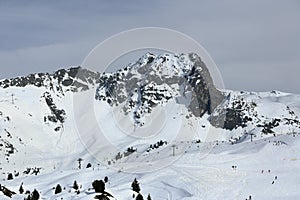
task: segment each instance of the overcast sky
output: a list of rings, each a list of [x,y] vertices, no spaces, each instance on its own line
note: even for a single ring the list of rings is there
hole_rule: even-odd
[[[300,94],[300,0],[294,0],[287,1],[267,0],[263,1],[259,0],[244,1],[236,0],[225,1],[199,0],[171,0],[167,1],[157,0],[106,0],[34,1],[8,1],[0,0],[0,78],[8,78],[35,72],[52,72],[57,69],[81,64],[83,60],[93,47],[110,36],[124,30],[146,26],[153,26],[169,28],[185,33],[199,42],[210,54],[221,72],[226,88],[238,90],[259,91],[278,90]]]

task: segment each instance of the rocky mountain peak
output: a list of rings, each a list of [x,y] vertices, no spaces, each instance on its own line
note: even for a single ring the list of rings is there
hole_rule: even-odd
[[[205,112],[210,113],[223,101],[224,97],[222,93],[216,89],[214,85],[208,69],[205,64],[198,55],[193,53],[180,55],[167,53],[158,55],[147,53],[136,62],[128,66],[113,73],[105,73],[100,78],[96,94],[96,100],[105,101],[112,106],[122,105],[122,108],[125,114],[131,113],[136,124],[143,125],[146,116],[150,114],[154,106],[166,104],[169,100],[175,100],[177,103],[186,105],[189,111],[197,117],[201,117]]]

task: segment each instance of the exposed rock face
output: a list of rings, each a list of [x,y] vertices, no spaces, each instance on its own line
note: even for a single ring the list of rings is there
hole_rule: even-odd
[[[22,77],[18,77],[10,79],[7,79],[0,81],[0,87],[5,88],[13,86],[20,87],[24,87],[30,85],[38,87],[44,87],[50,90],[63,94],[68,91],[76,92],[88,90],[91,85],[95,85],[99,79],[100,73],[90,71],[86,69],[79,67],[74,67],[69,69],[62,69],[57,71],[52,74],[46,73],[37,73]]]
[[[224,95],[216,88],[210,75],[209,71],[204,62],[202,62],[199,56],[195,54],[189,54],[190,61],[191,60],[194,64],[194,65],[190,74],[188,75],[190,76],[189,81],[190,85],[192,86],[195,93],[195,97],[194,95],[193,100],[195,102],[196,106],[198,105],[200,109],[200,113],[196,116],[201,116],[207,111],[210,115],[214,110],[224,99]],[[195,109],[191,107],[191,110],[195,110]],[[196,114],[198,113],[193,113]]]
[[[54,102],[54,101],[50,93],[49,92],[45,92],[43,96],[43,98],[45,98],[46,103],[50,110],[52,115],[46,116],[44,118],[44,122],[46,122],[48,120],[52,122],[56,123],[60,122],[62,125],[65,121],[65,118],[66,114],[65,110],[61,109],[58,109]]]
[[[253,120],[251,116],[255,116],[255,112],[254,110],[257,104],[250,102],[251,103],[245,102],[243,98],[237,98],[233,97],[229,94],[223,104],[217,109],[215,111],[210,117],[210,122],[213,126],[226,129],[231,130],[235,129],[239,127],[246,127],[248,122],[250,122]]]
[[[154,107],[160,104],[165,104],[171,99],[176,100],[177,103],[186,105],[186,106],[194,116],[201,117],[205,113],[210,113],[223,101],[224,97],[222,93],[216,89],[205,63],[203,63],[198,55],[192,53],[188,54],[175,55],[171,54],[155,55],[148,53],[141,58],[135,63],[120,70],[114,73],[105,74],[100,77],[100,83],[96,93],[96,100],[106,101],[112,106],[116,106],[122,104],[123,111],[127,114],[131,113],[136,123],[143,126],[144,117],[151,112]]]

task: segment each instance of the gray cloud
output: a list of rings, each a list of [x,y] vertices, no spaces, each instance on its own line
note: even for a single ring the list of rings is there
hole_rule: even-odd
[[[217,64],[222,74],[226,87],[230,89],[261,91],[276,89],[289,92],[300,93],[300,81],[297,77],[300,71],[300,25],[298,21],[300,17],[300,2],[295,0],[287,1],[268,0],[264,1],[248,1],[228,0],[220,2],[207,0],[201,1],[194,0],[186,1],[175,0],[171,1],[147,1],[143,0],[121,1],[95,0],[81,1],[34,1],[21,3],[16,1],[0,1],[0,35],[1,39],[0,52],[0,79],[40,71],[52,71],[56,69],[73,65],[80,65],[84,58],[94,46],[113,34],[132,28],[147,26],[156,26],[170,28],[186,33],[195,39],[205,47]]]

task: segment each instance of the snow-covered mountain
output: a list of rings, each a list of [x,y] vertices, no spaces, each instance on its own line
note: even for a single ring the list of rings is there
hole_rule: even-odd
[[[125,114],[131,115],[133,120],[136,125],[143,125],[146,118],[157,105],[164,105],[173,100],[178,104],[184,105],[188,111],[188,115],[193,115],[198,121],[202,118],[206,118],[213,127],[229,130],[224,140],[232,139],[237,141],[246,134],[252,133],[256,136],[265,136],[275,134],[291,133],[294,131],[299,131],[300,126],[298,104],[299,96],[275,91],[265,93],[226,91],[220,91],[215,88],[212,79],[206,66],[196,54],[192,54],[172,55],[168,54],[160,55],[146,54],[135,63],[114,73],[104,74],[100,79],[100,83],[96,93],[96,100],[105,101],[112,107],[121,104]]]
[[[140,181],[144,198],[150,193],[153,199],[245,199],[250,195],[268,199],[266,194],[281,199],[286,195],[292,199],[300,196],[295,188],[294,181],[288,182],[289,174],[280,167],[280,160],[289,164],[292,159],[297,163],[300,126],[300,95],[284,93],[277,91],[259,93],[219,90],[214,85],[208,69],[197,54],[168,54],[156,55],[147,53],[135,62],[113,73],[100,73],[77,67],[59,70],[53,73],[39,73],[0,81],[0,152],[1,156],[0,169],[2,179],[0,197],[5,199],[4,190],[8,188],[17,193],[22,182],[25,190],[38,190],[43,199],[90,199],[101,194],[110,199],[132,199],[131,183],[136,177]],[[83,126],[89,132],[96,131],[86,118],[81,125],[76,120],[73,102],[77,95],[92,94],[92,100],[98,122],[103,124],[106,135],[113,144],[118,147],[118,152],[109,151],[106,146],[99,146],[98,152],[109,152],[101,160],[85,148],[87,144],[78,131],[78,126]],[[271,189],[265,194],[262,188],[256,188],[255,179],[267,182],[271,172],[261,179],[261,169],[270,168],[286,178],[284,193]],[[96,193],[92,187],[92,181],[109,176],[105,193]],[[127,118],[126,127],[114,127],[115,119],[108,117],[114,109]],[[155,130],[153,124],[149,126],[150,121],[155,122],[159,108],[165,112],[163,128]],[[56,195],[53,189],[58,183],[63,187],[62,192]],[[295,171],[300,170],[295,163],[284,165]],[[28,194],[14,194],[13,199],[24,199]],[[135,137],[122,134],[124,130],[135,132]],[[165,166],[160,170],[153,171],[150,166]],[[76,179],[81,188],[73,189],[73,183]],[[145,132],[142,139],[135,138]],[[87,109],[83,107],[82,116]],[[274,159],[264,160],[276,155]]]

